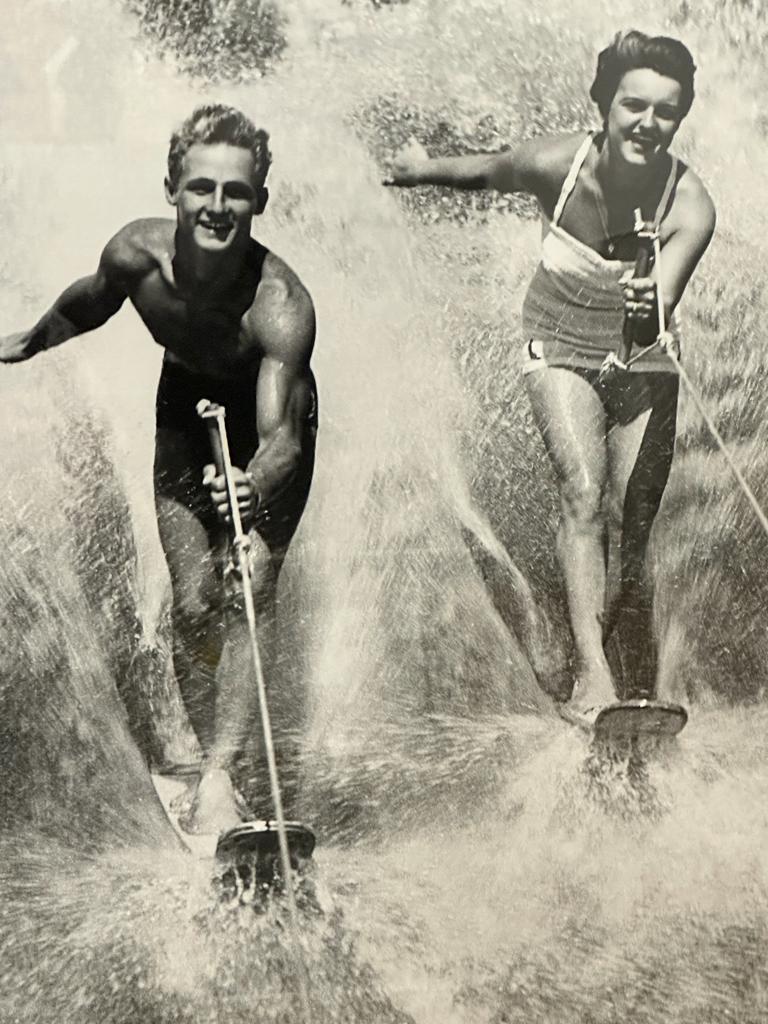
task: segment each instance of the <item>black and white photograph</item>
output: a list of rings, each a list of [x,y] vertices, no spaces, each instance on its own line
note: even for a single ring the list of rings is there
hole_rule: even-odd
[[[569,5],[503,0],[28,0],[5,11],[0,64],[0,174],[6,218],[0,262],[0,872],[0,1024],[761,1024],[768,1019],[768,261],[767,10],[759,0],[575,0]]]

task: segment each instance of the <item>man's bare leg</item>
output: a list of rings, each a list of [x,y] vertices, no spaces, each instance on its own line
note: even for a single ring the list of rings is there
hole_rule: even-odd
[[[158,496],[156,503],[159,532],[171,579],[172,593],[172,631],[174,668],[187,715],[202,746],[207,748],[213,737],[215,675],[223,644],[224,626],[222,607],[222,588],[207,532],[196,516],[187,508],[171,499]]]
[[[211,742],[207,748],[202,774],[186,824],[191,830],[203,832],[219,831],[236,825],[242,818],[232,783],[232,770],[238,754],[256,738],[256,749],[263,749],[258,711],[258,697],[251,636],[245,612],[241,581],[235,576],[228,578],[226,586],[226,634],[222,653],[216,674],[215,721]],[[269,550],[256,532],[251,531],[251,569],[256,625],[257,648],[265,679],[269,681],[274,654],[276,570]]]
[[[599,708],[615,700],[615,692],[602,641],[605,588],[605,555],[602,501],[607,472],[605,436],[606,416],[601,402],[591,385],[575,372],[561,368],[546,368],[526,375],[525,380],[533,412],[558,480],[561,500],[561,521],[557,537],[557,551],[565,582],[575,649],[575,688],[567,707],[577,715],[594,715]]]

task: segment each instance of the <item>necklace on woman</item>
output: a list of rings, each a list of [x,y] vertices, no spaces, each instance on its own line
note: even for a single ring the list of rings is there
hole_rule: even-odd
[[[597,188],[592,191],[594,204],[598,214],[604,238],[606,242],[606,253],[609,258],[613,256],[616,248],[617,242],[610,235],[608,223],[607,211],[604,207],[603,199],[601,192],[598,196],[598,190]]]
[[[591,189],[593,201],[599,218],[604,239],[606,243],[605,251],[608,258],[612,258],[620,242],[636,232],[634,226],[630,231],[611,236],[608,221],[608,210],[599,180],[595,174],[595,187]],[[649,199],[655,182],[651,181],[638,191],[636,209],[643,209]]]
[[[628,232],[624,232],[611,236],[609,226],[609,215],[601,181],[599,162],[599,150],[593,170],[593,178],[592,197],[599,219],[605,242],[605,251],[608,258],[613,257],[620,242],[634,232],[634,227]],[[636,193],[634,208],[644,208],[651,195],[654,185],[654,175],[641,186],[633,189]]]

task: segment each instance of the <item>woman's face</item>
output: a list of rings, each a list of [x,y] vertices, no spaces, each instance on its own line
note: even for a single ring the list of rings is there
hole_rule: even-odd
[[[607,138],[611,154],[634,166],[650,166],[667,151],[682,120],[681,107],[682,87],[676,79],[665,76],[649,68],[638,68],[626,72],[620,82],[610,106],[606,120]]]

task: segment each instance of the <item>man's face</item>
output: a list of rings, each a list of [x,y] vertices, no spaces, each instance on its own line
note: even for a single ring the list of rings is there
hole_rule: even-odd
[[[682,89],[680,83],[649,68],[632,69],[623,76],[612,101],[607,120],[608,137],[613,150],[629,164],[643,167],[651,164],[667,151],[679,126],[681,119],[681,99]]]
[[[166,184],[167,199],[177,208],[178,229],[201,249],[212,252],[225,252],[239,239],[249,237],[252,217],[262,208],[262,190],[257,187],[254,180],[255,163],[253,155],[248,149],[223,143],[193,145],[184,156],[180,178],[175,190]]]

